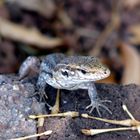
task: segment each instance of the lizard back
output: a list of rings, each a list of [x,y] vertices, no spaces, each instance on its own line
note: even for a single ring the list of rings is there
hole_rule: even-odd
[[[43,59],[40,67],[40,71],[43,71],[52,72],[52,71],[57,64],[63,59],[65,58],[65,55],[61,53],[56,53],[48,55],[44,58]]]
[[[76,69],[83,69],[87,71],[91,72],[95,69],[97,68],[101,68],[102,66],[102,65],[99,60],[95,57],[91,56],[72,56],[68,57],[60,61],[58,65],[60,66],[67,65],[65,66],[70,67]]]

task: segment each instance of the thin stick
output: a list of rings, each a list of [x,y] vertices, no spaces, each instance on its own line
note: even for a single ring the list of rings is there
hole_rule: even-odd
[[[122,106],[124,111],[126,111],[126,112],[130,118],[134,121],[140,122],[138,121],[137,121],[128,109],[126,105],[124,105]],[[140,134],[140,124],[137,124],[136,127],[139,134]]]
[[[132,120],[136,120],[135,119],[128,109],[126,105],[121,106],[123,107],[123,109],[129,116]]]
[[[29,118],[34,119],[48,117],[65,117],[69,116],[74,117],[78,117],[79,115],[79,113],[78,112],[70,111],[68,112],[63,113],[53,114],[39,115],[35,116],[37,115],[30,115]]]
[[[88,118],[101,121],[104,122],[105,122],[118,125],[127,126],[135,126],[140,125],[140,122],[136,120],[127,119],[125,120],[112,120],[100,118],[96,117],[90,116],[87,114],[82,114],[82,117],[87,118]]]
[[[135,130],[138,128],[134,127],[121,127],[123,128],[119,128],[105,129],[82,129],[81,132],[86,135],[95,135],[108,132],[118,131],[131,130]]]
[[[37,127],[43,127],[45,119],[43,118],[39,118],[37,122]]]
[[[57,89],[57,94],[55,104],[51,109],[51,114],[55,114],[59,112],[59,108],[60,98],[60,89]]]
[[[46,131],[42,133],[31,135],[23,137],[10,139],[11,140],[23,140],[31,138],[38,137],[44,135],[50,135],[52,132],[52,130],[47,130],[49,131]]]

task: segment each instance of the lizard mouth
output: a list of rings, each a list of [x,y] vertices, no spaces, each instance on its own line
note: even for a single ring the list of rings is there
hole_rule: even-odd
[[[108,68],[105,72],[101,72],[90,76],[87,78],[85,76],[85,80],[88,81],[94,81],[101,80],[108,77],[110,74],[110,70]],[[82,80],[82,79],[81,78],[81,80]]]
[[[81,77],[77,78],[79,77],[71,79],[71,82],[75,82],[77,83],[81,82],[79,83],[84,82],[96,81],[101,80],[106,78],[110,75],[110,71],[109,71],[105,73],[103,73],[103,72],[92,75],[87,75],[89,76],[86,75],[85,77]]]
[[[106,78],[110,75],[110,70],[109,69],[104,72],[97,74],[96,78],[94,79],[99,80]]]

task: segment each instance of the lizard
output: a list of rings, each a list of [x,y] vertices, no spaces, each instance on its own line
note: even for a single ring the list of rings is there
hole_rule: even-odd
[[[86,109],[91,108],[90,111],[91,114],[94,109],[96,109],[100,117],[102,115],[101,114],[99,110],[99,107],[101,107],[108,111],[110,113],[112,112],[102,103],[105,102],[111,102],[108,100],[101,100],[98,96],[96,88],[94,83],[98,80],[104,79],[110,75],[110,70],[104,65],[100,62],[98,58],[91,56],[67,56],[61,53],[54,53],[46,56],[40,59],[34,56],[30,56],[24,61],[19,70],[20,79],[21,79],[27,75],[31,69],[35,71],[38,69],[39,76],[38,77],[37,83],[36,85],[38,89],[40,94],[46,93],[45,92],[45,88],[47,84],[53,87],[58,89],[75,90],[80,89],[84,89],[88,90],[88,94],[91,102],[86,108]]]

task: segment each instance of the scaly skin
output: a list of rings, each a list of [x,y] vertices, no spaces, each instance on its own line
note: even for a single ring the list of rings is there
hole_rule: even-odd
[[[88,90],[88,94],[90,98],[91,102],[91,104],[85,108],[89,108],[91,107],[90,113],[96,108],[98,112],[99,115],[101,116],[99,109],[99,106],[105,108],[110,114],[111,112],[106,106],[101,103],[106,102],[110,102],[107,100],[100,100],[97,94],[96,88],[93,82],[103,79],[109,76],[110,74],[110,70],[99,61],[96,57],[88,56],[67,56],[67,57],[63,54],[59,53],[55,53],[53,54],[47,55],[47,56],[43,58],[41,63],[40,66],[39,75],[37,83],[37,86],[40,91],[41,95],[45,90],[46,84],[48,84],[55,88],[60,89],[73,90],[82,89],[86,89]],[[32,65],[33,66],[35,67],[35,61],[32,62],[34,62],[33,64],[29,63],[29,59],[27,58],[23,64],[31,64],[28,66],[31,70]],[[36,61],[37,65],[39,64],[39,60],[38,59],[33,57]],[[26,75],[24,74],[20,72],[20,75]],[[22,67],[21,65],[20,71],[22,71]]]

